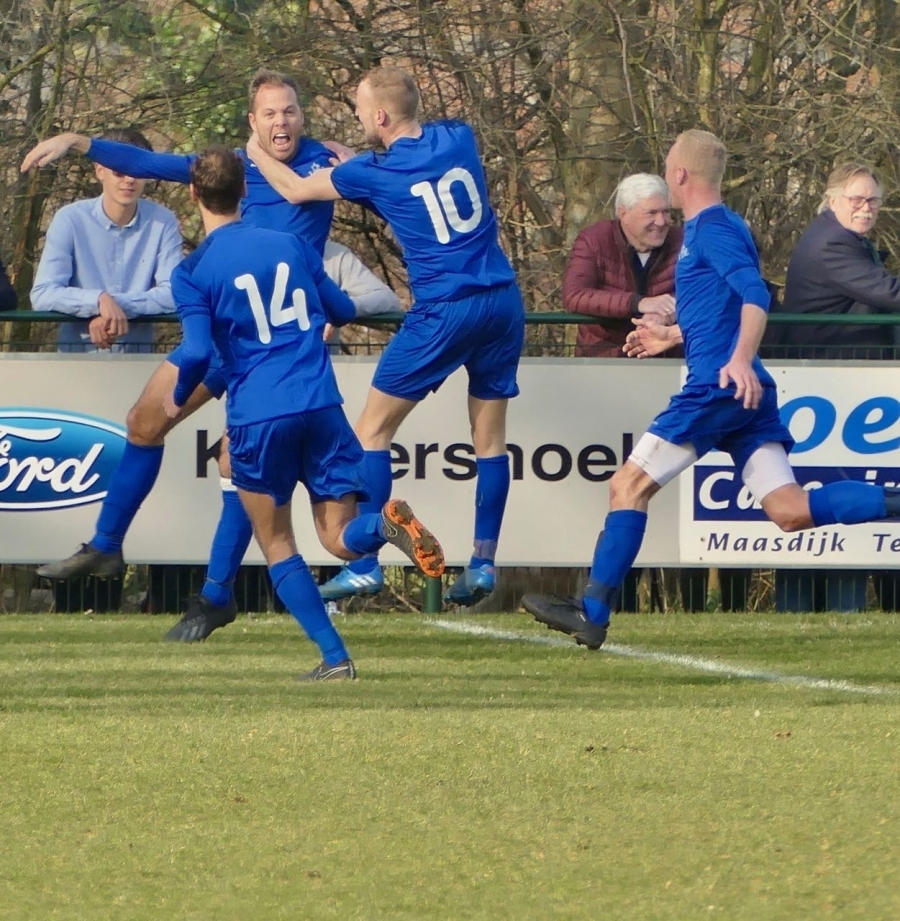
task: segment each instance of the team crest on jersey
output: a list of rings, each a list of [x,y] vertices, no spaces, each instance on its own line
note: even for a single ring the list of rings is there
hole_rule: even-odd
[[[679,256],[679,260],[685,258],[689,255],[689,251],[687,245],[683,244],[680,251]]]

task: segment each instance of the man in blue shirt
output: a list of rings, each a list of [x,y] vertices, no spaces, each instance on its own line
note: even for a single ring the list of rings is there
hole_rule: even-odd
[[[343,198],[363,204],[387,220],[402,247],[415,304],[381,358],[364,409],[355,429],[366,451],[366,481],[373,511],[390,496],[392,478],[390,447],[398,427],[415,406],[457,369],[465,366],[469,377],[468,405],[477,466],[474,548],[467,568],[444,596],[448,602],[470,606],[494,590],[494,560],[510,482],[505,429],[508,399],[517,395],[516,371],[524,340],[524,308],[511,265],[498,243],[498,233],[473,132],[465,123],[449,121],[421,124],[418,119],[419,94],[411,75],[396,67],[378,67],[368,73],[357,87],[356,112],[369,144],[385,149],[356,156],[345,149],[340,166],[301,178],[272,156],[261,136],[248,142],[248,152],[262,173],[287,200],[299,203]],[[379,591],[384,582],[376,555],[349,565],[321,589],[327,600]]]
[[[86,319],[82,322],[61,324],[57,340],[60,352],[91,352],[101,348],[119,352],[152,351],[154,330],[150,324],[128,325],[128,318],[166,314],[175,311],[168,278],[182,257],[182,239],[176,216],[167,208],[142,198],[146,181],[97,165],[94,172],[101,185],[101,196],[64,205],[54,216],[48,228],[31,295],[32,309],[59,312]],[[104,138],[145,150],[153,150],[145,137],[134,129],[119,129],[105,133]]]
[[[250,519],[279,597],[321,652],[323,661],[299,680],[325,680],[357,677],[353,662],[328,617],[317,587],[295,543],[291,517],[291,498],[298,481],[308,489],[313,517],[323,546],[343,560],[378,550],[388,540],[402,548],[427,576],[441,576],[444,558],[435,539],[414,517],[404,501],[388,502],[379,513],[357,516],[357,495],[365,493],[359,475],[363,452],[341,408],[341,398],[323,335],[326,321],[338,326],[356,316],[353,302],[326,276],[320,255],[295,235],[254,227],[239,219],[239,204],[244,185],[244,165],[238,155],[224,147],[210,147],[191,164],[191,196],[198,204],[207,235],[203,244],[180,264],[173,276],[173,289],[183,330],[182,356],[174,388],[163,400],[167,417],[176,419],[208,369],[214,355],[220,357],[229,397],[226,405],[233,482]]]
[[[67,579],[89,574],[105,577],[118,574],[124,566],[121,549],[124,537],[143,499],[150,493],[161,466],[165,436],[176,423],[164,414],[161,401],[175,381],[182,350],[176,349],[156,370],[129,415],[126,452],[109,485],[93,538],[68,559],[40,567],[37,574],[49,579]],[[213,542],[206,582],[182,619],[169,633],[166,639],[191,642],[205,639],[217,628],[233,621],[237,612],[232,585],[252,535],[248,518],[229,480],[227,449],[220,457],[223,491],[223,511]],[[263,69],[254,76],[249,87],[249,121],[265,149],[300,175],[307,175],[330,164],[332,155],[320,142],[302,136],[303,116],[298,100],[298,86],[290,76]],[[188,183],[194,155],[163,154],[140,150],[128,145],[69,133],[45,140],[31,149],[20,169],[47,165],[73,149],[108,167],[135,176]],[[243,219],[252,225],[290,232],[307,241],[321,254],[327,238],[333,212],[331,201],[297,207],[276,193],[241,151],[247,186],[240,205]],[[213,362],[202,384],[198,386],[181,412],[182,419],[212,398],[221,398],[225,385],[218,362]]]
[[[577,643],[596,650],[603,644],[622,581],[637,557],[645,531],[649,500],[667,483],[715,447],[729,453],[746,486],[771,520],[786,532],[837,524],[851,524],[900,516],[900,491],[860,482],[842,481],[807,491],[797,484],[787,456],[794,443],[779,415],[775,382],[756,355],[765,329],[770,296],[760,273],[758,252],[744,220],[722,204],[721,185],[726,159],[725,146],[711,133],[693,129],[678,136],[666,157],[666,178],[674,206],[683,210],[684,240],[676,270],[677,323],[683,340],[688,374],[685,385],[650,426],[624,464],[610,480],[609,512],[596,547],[589,579],[581,600],[526,594],[521,604],[542,624],[572,636]]]

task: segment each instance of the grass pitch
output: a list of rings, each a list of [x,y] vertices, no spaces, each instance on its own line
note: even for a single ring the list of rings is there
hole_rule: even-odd
[[[521,615],[423,617],[370,615],[337,619],[360,671],[360,681],[301,686],[290,679],[318,659],[288,616],[243,618],[198,646],[161,643],[172,617],[0,616],[0,919],[492,919],[883,919],[900,916],[900,798],[897,793],[900,618],[888,615],[794,616],[723,615],[621,616],[614,621],[609,650],[587,653]]]

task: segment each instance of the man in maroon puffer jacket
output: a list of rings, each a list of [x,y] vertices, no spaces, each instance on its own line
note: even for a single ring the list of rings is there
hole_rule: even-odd
[[[675,321],[675,266],[682,243],[682,229],[671,227],[669,192],[664,180],[654,174],[638,173],[622,179],[615,192],[615,219],[601,221],[582,230],[575,239],[563,279],[563,303],[566,311],[604,318],[603,324],[585,324],[578,327],[576,357],[622,357],[625,338],[633,328],[631,318],[650,314],[667,324]]]

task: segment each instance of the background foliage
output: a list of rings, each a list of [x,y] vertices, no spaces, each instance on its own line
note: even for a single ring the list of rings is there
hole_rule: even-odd
[[[17,166],[33,142],[63,129],[94,134],[114,125],[132,124],[148,132],[158,149],[190,151],[216,139],[239,144],[246,138],[245,83],[262,64],[294,73],[305,88],[307,127],[312,136],[360,144],[351,98],[355,82],[366,69],[385,60],[412,68],[421,84],[427,117],[458,116],[472,122],[478,133],[505,244],[517,268],[530,310],[559,309],[560,278],[570,240],[583,225],[610,213],[609,196],[621,176],[639,169],[659,171],[667,145],[680,130],[701,125],[721,135],[731,151],[726,200],[749,219],[762,245],[766,273],[780,281],[795,239],[814,214],[828,171],[840,159],[863,157],[882,171],[889,197],[878,226],[879,245],[900,256],[895,200],[898,166],[898,9],[893,0],[629,0],[288,0],[106,0],[0,0],[0,250],[25,304],[46,223],[59,204],[93,192],[90,169],[77,157],[48,170],[22,177]],[[348,243],[405,295],[404,275],[396,245],[376,219],[354,206],[342,205],[334,235]],[[180,212],[189,244],[200,232],[182,189],[162,185],[151,194]]]

